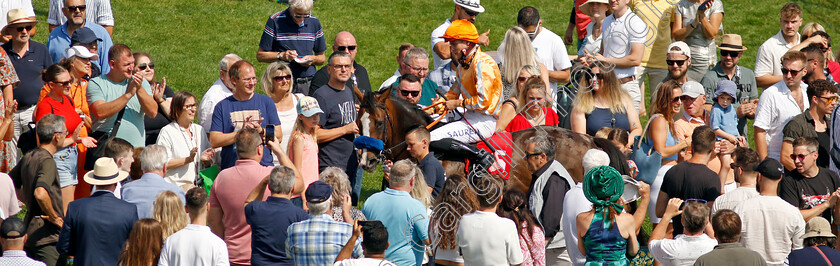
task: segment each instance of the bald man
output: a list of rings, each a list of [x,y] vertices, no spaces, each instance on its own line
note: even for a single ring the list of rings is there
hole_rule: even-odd
[[[355,85],[364,93],[371,91],[371,87],[368,75],[367,70],[355,60],[358,49],[357,43],[354,35],[347,31],[343,31],[338,33],[335,37],[332,49],[333,52],[342,51],[350,54],[355,70],[354,74],[351,77],[346,83],[347,86],[351,88]],[[330,78],[325,65],[315,74],[311,83],[309,92],[312,96],[316,90],[329,82]]]

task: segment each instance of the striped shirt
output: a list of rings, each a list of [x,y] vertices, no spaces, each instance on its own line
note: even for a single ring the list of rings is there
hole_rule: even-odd
[[[341,250],[353,233],[353,226],[347,223],[339,222],[334,221],[328,214],[320,214],[318,215],[312,215],[309,220],[298,222],[291,225],[287,228],[286,250],[286,254],[295,260],[295,265],[332,265]],[[352,258],[358,258],[362,256],[362,250],[360,244],[361,241],[357,241],[353,250]]]
[[[112,10],[110,0],[85,0],[86,12],[86,19],[102,26],[114,26],[115,24]],[[50,25],[56,25],[56,26],[64,24],[67,20],[62,11],[64,4],[64,0],[50,0],[49,9],[49,13],[47,21]]]
[[[288,50],[296,50],[299,57],[310,55],[317,53],[323,53],[327,48],[322,27],[317,17],[311,16],[305,19],[303,25],[298,25],[291,16],[289,9],[271,15],[267,21],[262,35],[260,41],[259,48],[265,51],[276,52],[280,52]],[[306,77],[312,77],[316,74],[316,69],[314,65],[303,67],[296,63],[292,62],[290,64],[293,76],[297,78]]]

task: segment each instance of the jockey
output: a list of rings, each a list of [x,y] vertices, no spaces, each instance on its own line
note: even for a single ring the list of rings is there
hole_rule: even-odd
[[[491,136],[494,132],[497,119],[503,102],[501,74],[498,66],[494,59],[481,51],[477,43],[479,35],[475,26],[467,20],[455,20],[447,29],[443,37],[449,43],[453,62],[459,65],[456,72],[457,81],[445,95],[445,99],[439,99],[435,102],[446,110],[465,109],[464,119],[449,123],[431,132],[431,141],[450,138],[467,143],[472,143],[480,141],[478,134],[486,138]]]

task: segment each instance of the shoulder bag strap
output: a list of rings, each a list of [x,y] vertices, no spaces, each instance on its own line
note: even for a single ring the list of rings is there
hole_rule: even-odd
[[[817,246],[813,246],[814,249],[819,253],[829,266],[833,266],[829,259],[825,256],[825,255]]]
[[[118,132],[124,113],[127,107],[126,105],[117,115],[116,120],[109,136],[110,138],[114,138]]]
[[[641,149],[641,142],[647,142],[648,136],[647,138],[647,133],[650,125],[651,123],[656,117],[661,116],[661,114],[655,114],[648,120],[646,125],[644,128],[643,133],[641,137],[639,142],[635,144],[637,149]],[[647,151],[648,156],[649,155],[651,154],[653,149],[649,150],[651,151]]]

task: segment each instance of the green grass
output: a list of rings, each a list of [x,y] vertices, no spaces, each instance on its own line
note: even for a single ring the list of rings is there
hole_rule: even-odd
[[[260,0],[233,1],[211,0],[143,0],[139,1],[111,0],[116,23],[113,39],[115,43],[125,43],[135,50],[148,52],[153,56],[159,77],[167,77],[168,83],[174,90],[187,90],[201,97],[218,76],[218,62],[224,54],[233,52],[256,64],[257,72],[261,73],[267,64],[256,62],[255,55],[264,24],[270,15],[286,8],[286,5]],[[385,1],[381,0],[318,0],[311,12],[320,19],[326,33],[327,42],[330,47],[335,33],[346,29],[355,34],[359,47],[357,61],[368,69],[371,83],[375,86],[391,75],[397,66],[395,62],[396,50],[401,43],[410,42],[429,49],[429,32],[452,15],[454,4],[448,0]],[[758,47],[779,30],[778,11],[787,0],[743,1],[725,0],[724,33],[736,33],[742,35],[747,50],[741,60],[741,66],[752,68]],[[518,9],[528,4],[538,8],[542,16],[544,26],[561,35],[565,32],[572,1],[535,0],[531,1],[498,1],[484,0],[483,4],[487,11],[477,17],[477,26],[480,32],[490,30],[491,45],[484,50],[496,50],[506,30],[514,25]],[[804,11],[804,23],[816,21],[822,24],[835,39],[840,38],[840,20],[834,13],[840,6],[836,0],[796,0]],[[40,21],[40,29],[34,39],[45,43],[48,35],[46,21],[49,0],[34,0],[33,4]],[[379,189],[381,171],[365,175],[363,199]]]

